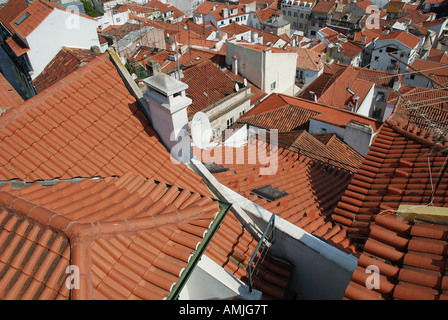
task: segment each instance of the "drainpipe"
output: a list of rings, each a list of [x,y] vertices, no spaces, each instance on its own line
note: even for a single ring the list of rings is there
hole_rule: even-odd
[[[232,204],[218,200],[214,200],[219,202],[220,211],[210,227],[203,240],[194,254],[192,258],[189,262],[186,268],[182,273],[178,282],[174,286],[167,300],[177,300],[181,292],[188,280],[201,258],[222,222],[226,216]]]

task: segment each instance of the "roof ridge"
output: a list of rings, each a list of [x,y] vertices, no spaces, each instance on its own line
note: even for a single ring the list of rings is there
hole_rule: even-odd
[[[110,236],[119,233],[124,233],[128,234],[148,230],[175,223],[184,223],[196,218],[204,214],[204,209],[198,204],[191,204],[184,208],[166,212],[162,212],[155,215],[106,221],[86,222],[81,222],[71,219],[66,216],[48,208],[43,205],[40,205],[4,190],[0,190],[0,206],[9,211],[12,210],[16,214],[22,216],[24,219],[31,220],[45,227],[64,234],[73,242],[89,240],[93,240],[99,236]]]

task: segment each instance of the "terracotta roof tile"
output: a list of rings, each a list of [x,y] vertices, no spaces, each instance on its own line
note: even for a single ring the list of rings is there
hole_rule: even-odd
[[[33,279],[54,290],[45,299],[55,298],[59,291],[65,293],[66,266],[72,264],[80,267],[80,273],[91,279],[75,292],[80,295],[71,294],[71,298],[94,299],[127,299],[131,298],[150,299],[165,299],[188,263],[189,259],[219,210],[218,203],[189,191],[129,173],[119,178],[111,177],[96,181],[86,179],[76,183],[61,182],[49,187],[44,187],[38,183],[22,189],[12,189],[7,185],[1,194],[2,204],[3,230],[0,234],[0,239],[10,239],[11,245],[0,253],[4,273],[11,269],[11,275],[3,278],[3,282],[14,284],[10,278],[22,274],[23,282],[29,283]],[[6,284],[0,294],[6,299],[20,299],[26,292],[19,282],[15,286]],[[35,298],[39,293],[39,286],[33,286],[26,295]],[[28,235],[31,241],[38,241],[38,246],[20,240]],[[42,232],[33,232],[32,225],[40,226]],[[14,230],[16,236],[8,236]],[[64,256],[64,264],[58,262]],[[90,264],[86,264],[86,259],[91,260]],[[32,272],[28,265],[33,265]],[[182,239],[190,239],[187,243]],[[34,261],[40,261],[37,266]]]
[[[337,138],[335,134],[319,135],[310,135],[307,131],[303,130],[298,132],[279,133],[278,140],[279,141],[291,146],[292,151],[296,150],[303,154],[315,159],[330,163],[335,166],[354,172],[355,172],[364,159],[361,155]],[[282,145],[284,148],[289,148],[283,145]]]
[[[313,7],[312,11],[315,12],[322,12],[327,13],[335,7],[336,3],[336,1],[332,0],[327,0],[323,1],[318,1],[316,5]]]
[[[197,13],[199,13],[205,15],[212,11],[215,5],[218,5],[214,2],[208,1],[204,1],[196,8],[194,12]]]
[[[296,63],[297,68],[309,70],[319,71],[323,69],[325,60],[320,54],[311,50],[303,48],[297,47],[287,47],[286,50],[288,51],[297,53],[297,65]]]
[[[323,163],[284,149],[275,147],[273,151],[278,155],[278,169],[271,175],[260,176],[260,168],[264,166],[259,159],[253,164],[248,165],[248,161],[238,157],[250,158],[250,149],[247,145],[240,150],[223,150],[221,154],[233,154],[234,158],[232,163],[223,159],[215,159],[213,155],[208,156],[204,153],[197,155],[202,162],[219,161],[230,170],[214,174],[219,182],[281,217],[311,233],[315,232],[336,246],[349,251],[353,249],[350,243],[346,241],[345,230],[333,223],[329,216],[351,178],[350,172]],[[282,191],[288,192],[285,196],[279,199],[269,202],[252,194],[253,189],[264,187],[269,185]],[[261,148],[270,148],[269,144],[259,142]],[[257,143],[251,140],[248,145]]]
[[[75,70],[99,56],[102,54],[96,53],[90,50],[74,48],[63,47],[59,52],[49,63],[42,72],[32,81],[38,93],[39,92],[50,86],[59,80],[63,78]]]
[[[14,28],[9,30],[12,32],[18,34],[24,39],[42,23],[54,9],[57,5],[48,1],[42,0],[37,0],[27,6],[26,9],[19,13],[14,17],[10,23],[10,27]],[[23,20],[25,14],[29,15]],[[15,1],[16,4],[19,1]]]
[[[435,144],[432,138],[405,130],[394,121],[386,122],[374,140],[364,161],[350,183],[344,196],[339,203],[333,214],[335,221],[340,217],[348,217],[348,220],[340,220],[348,229],[349,234],[363,242],[369,232],[369,227],[380,212],[392,212],[398,208],[399,204],[422,205],[429,203],[435,179],[429,171],[428,162],[432,172],[440,172],[447,154],[443,152],[443,144],[434,149]],[[447,200],[442,190],[446,190],[446,181],[441,179],[438,191],[434,194],[433,203],[437,206],[445,206]],[[349,199],[355,198],[361,200],[353,207],[349,205]],[[353,225],[353,221],[357,221],[357,226]]]
[[[418,236],[418,228],[424,228],[428,230],[440,230],[444,233],[448,232],[448,227],[427,222],[412,222],[398,217],[393,213],[386,213],[377,216],[376,220],[371,229],[370,235],[363,249],[357,268],[345,293],[345,298],[350,299],[371,298],[375,297],[383,299],[418,300],[437,300],[442,294],[445,289],[442,285],[443,281],[446,261],[446,247],[448,243],[444,235],[443,240],[435,239],[428,235]],[[371,273],[364,270],[365,264],[377,265],[381,274],[380,287],[373,289],[367,289],[366,284],[369,279],[365,278]],[[354,295],[352,287],[363,288],[362,291],[370,291],[370,296]],[[384,264],[378,263],[381,258],[388,264],[397,266],[393,272],[387,271]],[[393,226],[402,225],[398,229]]]
[[[359,75],[361,69],[356,69],[350,66],[338,68],[333,72],[325,72],[311,83],[307,86],[306,90],[302,91],[298,96],[306,99],[313,100],[309,92],[311,91],[315,93],[318,102],[327,105],[343,109],[347,108],[347,106],[354,109],[356,105],[354,98],[356,96],[360,97],[358,105],[359,107],[374,83],[365,79]],[[353,95],[346,90],[349,88],[356,93]],[[339,92],[339,94],[335,94],[335,92]]]
[[[344,109],[337,108],[314,102],[297,97],[293,97],[277,94],[272,94],[264,100],[254,108],[253,108],[238,120],[239,122],[252,124],[264,128],[277,129],[281,132],[295,130],[306,129],[307,123],[310,119],[314,119],[333,124],[338,126],[345,127],[351,121],[359,122],[371,126],[375,133],[380,126],[380,123],[370,118],[359,115]],[[288,117],[283,116],[287,113]]]
[[[184,78],[181,80],[189,86],[189,87],[186,91],[187,96],[193,100],[192,104],[188,107],[188,116],[191,117],[196,113],[220,101],[235,92],[235,86],[234,81],[230,78],[209,60],[189,68],[183,70]]]
[[[0,74],[0,98],[2,102],[2,106],[0,108],[0,115],[11,108],[14,108],[18,106],[24,102],[22,98],[3,75],[4,74]]]
[[[419,38],[411,34],[404,31],[397,31],[386,34],[384,34],[379,37],[378,37],[377,41],[388,40],[394,39],[402,43],[412,49],[416,47],[420,40]]]
[[[27,45],[22,42],[18,36],[14,35],[10,37],[5,41],[11,49],[16,55],[18,57],[19,57],[30,50],[30,49]]]
[[[6,3],[0,10],[0,20],[8,30],[13,31],[13,25],[11,25],[14,19],[18,17],[19,14],[25,10],[28,6],[28,4],[26,0],[11,0]]]
[[[169,153],[162,145],[157,135],[146,118],[139,110],[135,98],[131,96],[113,65],[104,54],[60,80],[55,84],[0,118],[0,142],[5,151],[2,156],[0,180],[10,180],[14,179],[32,181],[47,179],[121,175],[129,171],[148,177],[158,176],[171,184],[177,183],[193,191],[199,191],[203,194],[210,194],[200,178],[184,165],[177,165],[171,162]]]

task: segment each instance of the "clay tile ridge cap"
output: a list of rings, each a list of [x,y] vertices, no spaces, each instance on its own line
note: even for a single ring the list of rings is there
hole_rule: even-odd
[[[174,211],[153,216],[141,217],[114,221],[81,223],[75,220],[71,220],[65,216],[11,194],[6,191],[0,191],[0,206],[5,208],[20,216],[30,219],[40,224],[57,232],[62,232],[68,236],[72,243],[93,241],[97,238],[111,236],[122,233],[130,234],[142,231],[151,231],[163,226],[177,225],[181,223],[186,223],[203,215],[204,211],[202,207],[198,205],[194,205],[182,210]]]
[[[428,147],[438,147],[440,150],[440,152],[448,152],[448,150],[446,146],[436,144],[436,142],[432,139],[419,134],[425,132],[419,129],[419,133],[413,133],[405,129],[402,124],[399,123],[394,120],[389,119],[384,122],[392,128],[392,129],[401,134],[419,143]]]

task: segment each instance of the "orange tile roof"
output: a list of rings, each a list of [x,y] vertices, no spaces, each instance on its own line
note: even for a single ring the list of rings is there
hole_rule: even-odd
[[[327,13],[335,7],[336,3],[336,1],[334,0],[320,0],[322,1],[318,1],[316,5],[313,7],[312,11],[315,12],[322,12]]]
[[[412,64],[411,63],[412,68],[408,67],[407,72],[417,72],[414,70],[418,70],[425,74],[430,76],[437,75],[448,76],[448,69],[446,64],[433,61],[429,60],[417,59],[415,59]]]
[[[99,56],[102,54],[93,52],[91,50],[74,48],[63,47],[58,53],[48,64],[42,72],[33,80],[33,84],[37,92],[40,92],[71,73],[75,70]]]
[[[388,119],[374,139],[364,161],[351,181],[333,214],[333,219],[346,229],[351,238],[363,243],[369,234],[372,225],[379,213],[395,212],[400,204],[419,205],[427,205],[431,200],[432,191],[446,160],[448,143],[436,144],[430,135],[427,136],[427,132],[413,125],[406,129],[400,124]],[[448,181],[443,178],[435,191],[432,201],[433,206],[446,206],[448,202],[446,191],[448,187]]]
[[[187,96],[191,98],[193,102],[188,108],[188,116],[191,117],[198,112],[203,110],[217,103],[235,92],[235,82],[230,78],[209,60],[206,61],[189,68],[183,69],[184,77],[181,81],[189,86],[186,92]]]
[[[273,16],[278,16],[282,14],[277,10],[272,8],[266,8],[264,9],[263,9],[256,11],[256,13],[260,19],[261,21],[265,21],[269,19]]]
[[[412,49],[416,47],[420,40],[419,38],[411,34],[404,31],[396,31],[386,34],[384,34],[378,37],[377,41],[388,40],[394,39],[398,41]]]
[[[348,41],[344,43],[341,43],[340,50],[339,52],[347,57],[352,59],[359,55],[363,52],[363,48],[360,47],[351,41]]]
[[[14,33],[14,28],[13,21],[17,18],[19,14],[25,10],[28,6],[28,2],[25,0],[10,0],[1,8],[0,9],[0,20],[7,29],[13,33]]]
[[[297,151],[314,159],[330,163],[335,166],[353,172],[355,172],[365,158],[342,141],[334,134],[311,135],[311,134],[304,130],[283,133],[279,133],[278,140],[282,147],[289,149],[292,151]],[[290,145],[292,147],[287,147],[286,145]]]
[[[2,101],[2,105],[0,107],[0,115],[11,108],[14,108],[20,105],[25,101],[23,99],[3,75],[4,74],[0,73],[0,101]]]
[[[205,15],[212,11],[215,6],[215,5],[219,5],[217,3],[210,1],[203,1],[194,11],[194,13],[197,13]]]
[[[290,46],[285,49],[288,51],[297,53],[297,62],[296,64],[297,68],[316,71],[323,69],[325,61],[325,57],[321,58],[321,54],[312,50],[298,47],[292,47]]]
[[[29,182],[54,178],[67,179],[78,177],[105,177],[114,175],[119,176],[129,171],[150,178],[161,180],[206,195],[210,194],[200,178],[183,164],[177,165],[171,162],[169,153],[163,146],[149,122],[139,109],[136,99],[130,94],[114,66],[108,58],[108,54],[104,54],[60,80],[54,85],[0,117],[0,142],[3,151],[0,157],[0,180],[25,180]]]
[[[0,254],[0,267],[2,274],[0,296],[5,299],[56,299],[165,299],[178,281],[219,210],[218,204],[211,199],[192,192],[139,176],[128,173],[118,177],[110,177],[97,181],[86,179],[77,183],[61,182],[45,188],[39,183],[20,189],[13,189],[8,185],[0,190],[0,223],[3,227],[0,236],[2,244]],[[66,267],[70,264],[79,268],[79,288],[72,289],[70,293],[66,285]]]
[[[373,6],[373,3],[371,1],[367,0],[361,0],[363,1],[358,1],[355,3],[357,7],[358,6],[361,9],[365,11],[366,13],[370,14],[371,12],[367,10],[369,6]]]
[[[19,57],[30,50],[30,48],[20,40],[20,38],[15,35],[14,35],[10,37],[5,41],[11,49],[16,55],[18,57]]]
[[[347,68],[322,94],[318,97],[317,102],[343,109],[348,105],[349,106],[355,108],[355,103],[353,99],[356,96],[360,97],[359,98],[358,108],[366,97],[368,93],[374,84],[374,83],[355,77],[356,71],[351,68]],[[356,94],[353,95],[347,91],[348,88]]]
[[[351,281],[345,291],[344,298],[354,300],[444,300],[448,299],[448,277],[446,271],[448,240],[448,226],[420,221],[410,221],[389,213],[377,216],[363,251],[359,258],[358,265],[353,274]],[[379,280],[381,285],[377,288],[367,289],[366,284],[367,278],[370,273],[365,270],[373,265],[377,266],[381,274]]]
[[[362,116],[350,111],[313,102],[304,99],[278,94],[272,94],[238,120],[243,123],[250,117],[257,114],[267,119],[253,124],[265,128],[280,128],[280,126],[287,126],[287,131],[295,129],[303,129],[298,126],[306,125],[307,120],[314,119],[332,124],[337,126],[344,127],[350,122],[354,121],[362,123],[366,125],[370,125],[375,133],[379,129],[380,123],[371,118]],[[292,119],[292,114],[287,117],[282,117],[280,113],[277,118],[266,117],[262,114],[279,109],[283,109],[278,111],[284,113],[295,108],[298,110],[296,114]],[[291,122],[291,125],[283,124],[284,120],[288,119],[287,123]],[[294,108],[287,108],[288,105]],[[302,115],[307,115],[303,119]]]
[[[293,105],[285,104],[284,106],[268,111],[261,113],[253,114],[249,112],[238,119],[238,122],[245,123],[255,126],[270,129],[276,129],[280,132],[288,132],[294,130],[308,129],[309,120],[320,114],[313,110],[299,108]],[[258,105],[268,104],[272,99],[268,98]]]
[[[213,174],[220,183],[266,209],[308,232],[324,239],[340,249],[350,252],[354,249],[347,237],[344,229],[336,225],[329,219],[329,215],[339,200],[351,178],[350,172],[309,158],[294,152],[272,146],[272,150],[278,157],[278,169],[270,175],[260,175],[260,168],[269,166],[263,163],[265,159],[253,159],[254,155],[250,153],[250,145],[269,150],[271,144],[251,139],[246,146],[237,148],[222,147],[221,153],[215,150],[212,155],[205,153],[199,154],[194,150],[195,155],[204,163],[217,161],[230,170]],[[287,193],[287,195],[271,202],[252,194],[253,189],[263,187],[269,185]],[[228,154],[233,155],[233,161],[228,160]],[[220,158],[219,154],[226,156],[226,160]]]
[[[37,0],[32,3],[23,11],[16,16],[16,18],[11,21],[11,25],[13,25],[14,31],[18,33],[22,38],[25,38],[40,25],[57,6],[57,4],[48,1],[42,0]],[[25,20],[18,25],[14,25],[18,22],[17,21],[26,13],[30,14]]]
[[[310,92],[314,92],[317,98],[317,102],[327,105],[343,109],[348,105],[353,108],[355,108],[354,96],[359,96],[359,101],[358,105],[359,107],[374,84],[365,73],[362,76],[363,69],[350,66],[337,65],[331,71],[327,70],[310,84],[307,86],[306,90],[303,91],[297,96],[311,100],[313,99],[310,94]],[[353,95],[346,90],[349,88],[356,94]],[[390,82],[391,78],[386,80]],[[338,91],[338,95],[334,93]]]

